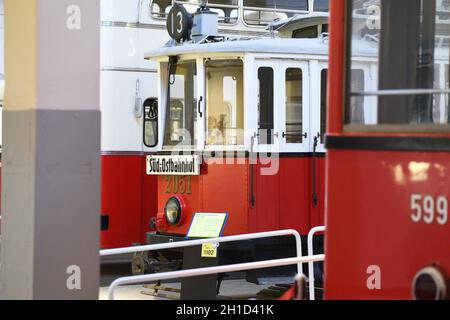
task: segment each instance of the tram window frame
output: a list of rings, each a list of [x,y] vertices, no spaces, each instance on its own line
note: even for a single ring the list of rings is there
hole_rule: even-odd
[[[355,60],[353,58],[358,56],[357,52],[353,57],[352,45],[355,41],[353,28],[358,25],[353,22],[362,18],[358,16],[364,10],[356,8],[358,12],[353,10],[354,1],[349,1],[347,8],[346,34],[353,36],[347,36],[347,48],[345,80],[345,93],[343,127],[344,132],[370,132],[413,133],[428,132],[433,133],[450,132],[450,117],[446,123],[435,123],[432,115],[435,111],[436,105],[434,102],[433,95],[439,96],[444,94],[446,102],[450,98],[448,93],[440,94],[432,93],[426,94],[410,93],[401,95],[383,96],[383,91],[379,87],[385,90],[400,89],[410,89],[411,91],[423,88],[433,90],[449,90],[448,83],[442,89],[439,85],[436,89],[436,83],[428,78],[428,83],[432,83],[431,87],[423,86],[420,81],[424,81],[419,76],[411,86],[391,86],[384,84],[383,79],[387,79],[387,83],[401,74],[396,68],[392,68],[392,64],[398,65],[391,61],[392,51],[399,52],[402,50],[410,49],[409,47],[402,47],[401,44],[396,43],[395,35],[391,35],[393,30],[389,29],[390,35],[386,35],[388,28],[383,29],[383,24],[388,23],[394,20],[388,20],[390,17],[386,15],[379,17],[380,25],[379,33],[381,36],[377,50],[378,68],[379,74],[385,65],[385,72],[382,79],[378,79],[378,83],[375,86],[376,90],[366,89],[369,93],[365,91],[361,92],[355,92],[351,90],[351,72],[352,64]],[[424,97],[429,100],[431,95],[431,102],[428,102],[428,108],[430,109],[428,122],[422,121],[414,122],[414,113],[411,111],[405,111],[405,118],[404,122],[400,121],[390,123],[389,120],[385,120],[379,124],[381,110],[380,106],[384,106],[379,103],[391,99],[391,103],[385,104],[386,107],[396,105],[403,105],[405,109],[412,109],[411,105],[419,110],[419,99],[416,97]],[[371,123],[357,124],[352,123],[349,114],[352,96],[362,95],[367,100],[372,100],[376,102],[372,105],[368,104],[364,107],[376,108],[378,114],[376,124]],[[422,52],[422,57],[425,57],[426,50],[430,50],[430,43],[434,43],[432,47],[434,51],[432,54],[433,60],[427,64],[433,66],[429,68],[434,69],[434,64],[439,64],[445,61],[440,59],[436,53],[435,42],[431,41],[425,43],[422,39],[419,45],[416,57]],[[420,22],[416,22],[416,27],[420,28],[419,31],[423,33],[425,37],[430,34],[429,25],[433,25],[437,22],[428,18],[428,21],[421,19]],[[418,65],[411,62],[409,57],[414,56],[414,52],[408,50],[409,54],[407,56],[398,54],[398,56],[403,56],[405,68],[409,62],[410,65]],[[386,39],[390,38],[390,44],[400,46],[396,49],[384,49],[387,45],[383,38],[383,33]],[[410,30],[410,26],[405,26],[402,28],[409,33],[400,33],[397,29],[397,35],[402,35],[405,39],[404,34],[414,34]],[[430,10],[429,6],[420,7],[420,16],[424,15],[425,10]],[[385,109],[387,113],[388,117],[392,117],[390,109]],[[413,70],[419,74],[418,67],[404,70]],[[393,103],[395,98],[399,98],[400,103]],[[450,114],[448,102],[446,108],[446,112]],[[411,100],[409,104],[405,98],[405,96]],[[380,0],[385,3],[393,0]],[[448,52],[445,59],[449,60]],[[368,32],[368,29],[362,29],[362,31]],[[420,41],[418,40],[410,40],[410,46],[412,41]],[[369,65],[371,57],[366,63]],[[398,16],[395,14],[396,18],[398,21]],[[412,99],[414,99],[414,104],[412,104]],[[381,8],[379,12],[383,12]],[[410,13],[404,13],[405,15]],[[357,41],[363,41],[363,39]],[[383,51],[385,54],[383,57]]]
[[[245,123],[244,98],[244,63],[242,59],[234,59],[210,59],[206,60],[204,65],[205,79],[205,89],[206,97],[205,101],[206,119],[205,149],[212,149],[221,148],[226,149],[234,148],[241,149],[245,146],[245,137],[244,133]],[[234,104],[225,99],[225,78],[231,78],[231,81],[235,81],[235,99]],[[222,107],[228,102],[228,110],[221,110],[216,107],[215,114],[218,110],[226,113],[216,114],[212,118],[210,106],[217,107],[218,99],[222,101]],[[211,82],[214,80],[214,84],[221,84],[212,90],[215,91],[214,99],[210,97]],[[214,120],[216,125],[210,131],[210,124],[212,125]],[[225,134],[227,130],[236,133],[229,135]],[[234,69],[229,69],[232,64],[236,65]],[[218,143],[213,143],[213,141],[222,141]],[[224,70],[221,65],[226,67]],[[217,68],[211,70],[208,68]],[[215,74],[209,74],[214,71]],[[228,127],[224,126],[228,123]],[[214,103],[210,102],[213,99]]]
[[[195,150],[197,143],[197,106],[199,93],[197,89],[197,60],[191,60],[171,61],[169,58],[169,62],[165,64],[168,71],[165,86],[166,93],[164,111],[165,109],[165,119],[164,121],[162,145],[163,150],[174,150],[178,149],[185,150]],[[172,76],[173,72],[177,72],[177,67],[180,65],[186,65],[191,64],[190,68],[193,72],[192,79],[191,81],[184,79],[182,91],[184,92],[183,100],[186,100],[187,88],[185,83],[190,83],[190,87],[192,88],[192,109],[186,109],[186,103],[184,102],[181,107],[182,111],[182,119],[183,125],[181,130],[186,130],[190,133],[191,143],[185,144],[181,141],[173,144],[167,142],[167,138],[175,133],[172,132],[167,132],[168,128],[171,124],[170,122],[172,118],[171,115],[174,114],[171,102],[171,86],[175,84],[176,78]],[[190,111],[193,114],[189,121],[192,121],[190,131],[186,129],[186,110]],[[175,101],[179,101],[181,99],[172,99]]]
[[[145,146],[149,148],[153,148],[157,146],[158,144],[159,137],[158,128],[159,128],[158,123],[159,119],[158,114],[158,99],[155,97],[150,97],[145,100],[143,104],[144,115],[143,120],[143,142]],[[150,124],[149,123],[153,125],[154,141],[153,143],[148,143],[147,136],[147,124]],[[151,108],[155,106],[156,103],[156,113],[157,114],[153,113],[154,117],[150,116]],[[154,105],[151,106],[147,106],[147,104],[150,103]],[[147,107],[148,107],[149,110],[147,112]]]
[[[201,2],[198,0],[198,3],[189,2],[189,0],[180,0],[176,1],[168,0],[150,0],[149,7],[149,14],[152,19],[161,21],[165,21],[171,8],[173,3],[177,3],[185,6],[189,13],[193,14],[197,9]],[[218,0],[209,1],[208,6],[210,10],[219,13],[219,23],[224,25],[231,26],[238,24],[240,17],[240,0],[229,0],[237,2],[236,4],[226,5],[228,4],[213,3]],[[154,2],[165,1],[168,2],[164,9],[164,14],[160,11],[156,13],[153,9],[153,4],[160,5]],[[235,16],[230,14],[230,17],[225,16],[225,9],[230,9],[235,11]],[[223,12],[222,16],[219,11]],[[230,22],[226,22],[227,18]]]

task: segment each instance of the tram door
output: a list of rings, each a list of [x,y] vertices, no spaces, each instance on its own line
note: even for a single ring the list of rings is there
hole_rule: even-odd
[[[256,211],[256,231],[292,228],[299,230],[309,230],[312,200],[311,161],[311,125],[309,64],[305,61],[280,61],[257,61],[255,70],[257,79],[256,90],[257,120],[257,131],[254,135],[253,151],[258,154],[259,160],[254,172],[255,180],[254,208]]]
[[[324,225],[324,191],[325,187],[324,183],[325,179],[325,149],[324,144],[325,140],[326,124],[327,81],[328,77],[328,65],[326,61],[311,60],[309,65],[310,69],[310,132],[309,146],[310,172],[310,191],[308,197],[310,200],[310,227]]]

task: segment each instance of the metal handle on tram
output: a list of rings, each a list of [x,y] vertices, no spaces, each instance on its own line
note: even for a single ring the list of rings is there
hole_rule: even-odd
[[[318,197],[316,187],[317,183],[316,182],[316,148],[317,148],[320,136],[321,136],[320,133],[316,133],[318,134],[314,137],[313,149],[312,162],[312,187],[313,193],[312,197],[313,205],[314,208],[317,207],[318,201]]]
[[[306,139],[307,137],[307,132],[306,132],[303,134],[300,135]],[[282,132],[282,138],[285,138],[287,135],[285,132]]]
[[[198,112],[201,119],[203,113],[202,113],[201,109],[201,105],[203,98],[201,95],[198,101]]]

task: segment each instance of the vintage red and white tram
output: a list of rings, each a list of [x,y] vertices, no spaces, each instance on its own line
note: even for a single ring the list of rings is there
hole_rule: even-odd
[[[227,212],[228,218],[223,234],[228,235],[293,228],[305,235],[314,226],[323,225],[324,199],[324,147],[326,86],[328,55],[328,43],[325,37],[310,39],[285,39],[273,38],[244,40],[210,37],[208,41],[199,43],[188,41],[182,44],[173,44],[148,53],[147,57],[156,61],[158,69],[158,106],[157,117],[144,123],[153,134],[152,139],[157,147],[157,153],[147,157],[147,173],[158,176],[158,194],[156,232],[148,232],[147,242],[152,243],[181,240],[185,237],[194,214],[198,212]],[[274,256],[286,256],[281,249],[289,249],[290,244],[281,240],[277,242],[272,240],[256,244],[266,250],[257,250],[244,246],[251,259],[258,259],[259,255]],[[201,163],[193,175],[189,170],[180,173],[163,165],[178,162],[180,154],[187,163]],[[236,257],[244,255],[235,246],[231,254]],[[221,245],[222,252],[226,250],[226,245]]]
[[[331,4],[329,101],[326,170],[326,226],[325,297],[329,299],[448,299],[450,291],[450,222],[448,216],[448,201],[450,197],[450,148],[449,73],[450,48],[448,42],[450,33],[448,8],[443,1],[399,0],[332,0]],[[350,70],[360,63],[359,52],[361,36],[368,34],[364,40],[370,42],[371,80],[359,85],[353,85],[356,75]]]
[[[101,246],[107,248],[126,246],[145,242],[145,233],[155,229],[151,219],[156,216],[157,186],[156,176],[145,175],[145,155],[157,152],[157,148],[147,142],[144,119],[157,102],[157,68],[154,62],[144,60],[144,52],[161,47],[169,40],[166,30],[167,14],[174,3],[182,3],[191,14],[196,11],[200,0],[101,0],[101,100],[102,122],[102,201],[101,205],[102,219]],[[328,0],[287,0],[272,2],[253,0],[209,0],[209,7],[218,14],[220,34],[245,37],[270,36],[266,25],[275,19],[283,19],[316,11],[328,11]]]

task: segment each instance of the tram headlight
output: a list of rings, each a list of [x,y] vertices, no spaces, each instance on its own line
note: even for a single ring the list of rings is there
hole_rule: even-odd
[[[176,225],[180,222],[181,216],[181,212],[182,210],[180,201],[175,197],[171,197],[167,202],[164,209],[166,221],[170,224],[172,225]]]
[[[415,300],[437,300],[446,299],[448,294],[447,289],[447,281],[439,269],[433,266],[429,266],[419,271],[416,275],[413,280],[412,289],[412,295]]]

